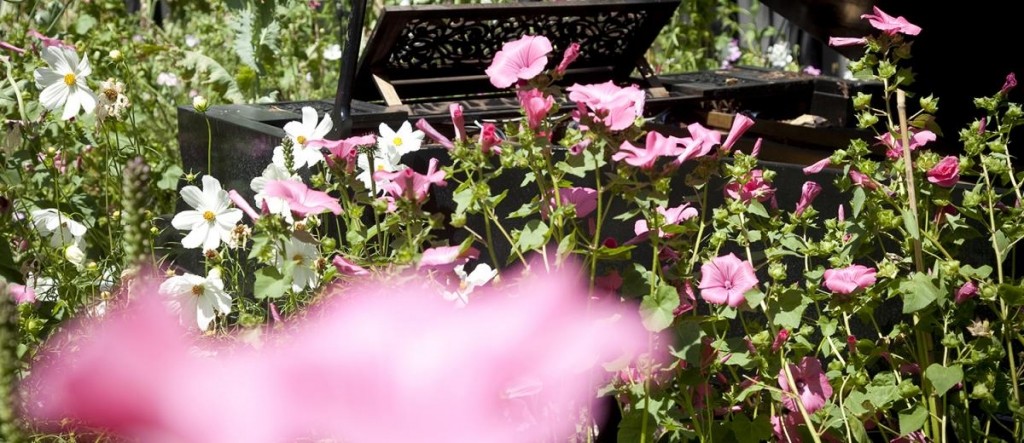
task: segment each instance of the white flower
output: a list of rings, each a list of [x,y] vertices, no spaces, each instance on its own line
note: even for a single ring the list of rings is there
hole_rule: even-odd
[[[97,109],[97,118],[102,120],[109,116],[119,120],[123,112],[130,104],[128,97],[124,93],[124,83],[111,78],[101,83],[99,101],[99,105]]]
[[[379,127],[380,137],[378,137],[378,150],[392,156],[395,152],[399,158],[405,154],[420,149],[424,136],[422,131],[412,129],[412,125],[406,120],[397,132],[393,130],[383,122]]]
[[[284,260],[292,260],[296,262],[293,274],[292,290],[297,292],[307,287],[314,288],[319,284],[319,274],[316,269],[317,262],[320,258],[316,245],[304,242],[294,237],[292,237],[285,245],[284,257],[278,257]]]
[[[79,61],[77,53],[71,48],[52,46],[45,48],[42,57],[50,67],[36,69],[34,75],[37,87],[41,89],[40,100],[45,109],[53,110],[64,105],[62,119],[66,120],[76,116],[81,108],[87,114],[93,112],[97,101],[96,97],[88,87],[86,78],[91,72],[91,67],[86,56]]]
[[[52,208],[31,211],[32,220],[36,230],[44,237],[48,237],[52,248],[62,248],[73,244],[80,245],[87,230],[85,226],[80,223],[73,220],[68,216]]]
[[[298,175],[290,173],[283,165],[278,165],[272,163],[265,168],[261,176],[253,178],[250,183],[250,188],[255,192],[254,199],[258,211],[261,210],[265,203],[270,213],[278,215],[282,217],[290,224],[294,222],[292,214],[287,202],[283,199],[275,197],[267,197],[264,192],[267,182],[274,180],[291,180],[300,181],[301,179]]]
[[[192,48],[198,45],[200,41],[200,39],[194,35],[190,34],[189,34],[185,36],[185,43],[187,47]]]
[[[173,73],[161,72],[156,79],[156,83],[159,85],[169,87],[175,87],[179,86],[180,82],[179,78]]]
[[[65,258],[71,263],[75,265],[76,267],[81,268],[86,256],[84,252],[81,248],[75,244],[72,244],[65,248],[64,254]]]
[[[36,276],[32,273],[28,273],[26,277],[26,285],[30,287],[35,293],[37,301],[50,302],[58,300],[58,293],[56,281],[52,278]]]
[[[770,65],[775,68],[784,68],[793,62],[793,57],[790,51],[788,43],[784,41],[773,44],[769,49],[766,56]]]
[[[323,140],[333,127],[331,116],[326,113],[318,125],[316,110],[308,106],[302,108],[302,122],[295,121],[289,122],[284,126],[284,130],[292,140],[293,144],[294,170],[304,166],[312,166],[323,160],[323,155],[318,147],[307,147],[307,142]],[[283,147],[278,145],[273,152],[273,163],[281,167],[285,167]]]
[[[224,291],[224,285],[219,268],[213,268],[206,278],[196,275],[187,273],[183,275],[170,277],[159,286],[159,293],[171,296],[170,305],[175,312],[179,313],[182,323],[187,325],[195,321],[200,330],[206,331],[216,315],[216,310],[225,315],[231,313],[231,296]]]
[[[464,265],[455,266],[455,271],[461,281],[458,291],[452,292],[445,292],[444,297],[446,300],[455,301],[458,307],[462,307],[467,305],[469,300],[469,296],[476,287],[482,286],[489,282],[497,275],[497,271],[493,269],[486,263],[479,263],[471,273],[467,274],[464,270]]]
[[[379,150],[373,154],[373,171],[370,170],[369,157],[365,154],[359,154],[357,160],[357,167],[361,172],[355,177],[359,180],[362,181],[367,190],[372,190],[371,186],[372,172],[380,171],[393,172],[406,169],[406,166],[399,164],[400,157],[393,152],[389,155],[385,152]],[[383,186],[388,180],[376,180],[378,194],[383,192]]]
[[[231,208],[228,193],[222,189],[218,180],[211,176],[207,175],[202,177],[203,183],[203,190],[191,185],[183,188],[180,193],[186,203],[194,209],[180,212],[172,219],[172,226],[180,230],[187,230],[192,231],[182,239],[182,246],[189,249],[202,247],[203,251],[217,249],[222,241],[226,243],[230,241],[231,232],[242,217],[242,211],[236,208]]]
[[[325,49],[323,53],[323,57],[325,60],[332,61],[339,60],[342,55],[341,48],[339,44],[332,44]]]

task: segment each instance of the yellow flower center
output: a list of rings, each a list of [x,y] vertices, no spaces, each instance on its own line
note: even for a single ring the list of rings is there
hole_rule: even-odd
[[[105,89],[103,92],[107,99],[112,102],[116,100],[118,93],[117,91],[111,88],[112,89]]]
[[[297,137],[296,140],[298,143],[299,144],[304,145],[308,139],[304,136],[301,135]]]
[[[208,210],[203,213],[203,218],[207,221],[213,221],[215,218],[215,214],[211,211]]]
[[[192,294],[198,297],[199,296],[203,295],[204,291],[204,289],[203,285],[194,285],[191,290]]]
[[[76,82],[76,77],[74,73],[69,73],[64,76],[64,82],[67,86],[71,86],[75,84]]]
[[[304,259],[304,256],[300,254],[296,254],[293,256],[293,260],[300,264],[303,263]]]
[[[403,141],[401,137],[396,136],[393,140],[393,145],[397,147],[402,145],[403,143]]]

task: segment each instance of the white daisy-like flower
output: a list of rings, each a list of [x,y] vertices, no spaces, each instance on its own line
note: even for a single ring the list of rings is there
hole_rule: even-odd
[[[212,176],[207,175],[202,177],[203,189],[191,185],[183,188],[180,193],[185,202],[194,209],[178,213],[172,220],[172,226],[177,229],[190,231],[182,240],[182,246],[189,249],[202,247],[203,251],[217,249],[222,241],[226,243],[230,241],[231,233],[235,226],[242,218],[242,211],[236,208],[231,208],[228,193],[222,189],[220,182]]]
[[[52,46],[46,48],[41,55],[50,67],[36,69],[34,75],[37,87],[41,89],[40,101],[46,109],[53,110],[63,106],[62,119],[66,120],[76,116],[81,108],[87,114],[93,112],[96,106],[97,98],[87,85],[86,78],[91,72],[91,67],[86,56],[80,60],[76,52],[72,49],[64,47]]]
[[[304,166],[311,167],[324,159],[319,147],[307,147],[308,142],[323,140],[333,127],[333,123],[329,114],[325,114],[318,124],[316,110],[308,106],[302,108],[302,122],[295,121],[289,122],[284,126],[285,133],[292,139],[293,145],[294,169],[298,169]],[[281,167],[285,167],[283,146],[277,146],[273,152],[273,163]]]
[[[319,284],[319,274],[316,268],[320,255],[316,245],[304,242],[294,237],[293,237],[285,244],[284,257],[278,257],[284,260],[292,260],[296,262],[293,274],[292,290],[297,292],[307,287],[314,288]]]
[[[766,56],[771,66],[772,67],[780,69],[784,68],[794,61],[788,43],[784,41],[773,44],[768,50]]]
[[[378,148],[380,151],[390,154],[396,152],[399,158],[403,155],[420,149],[425,134],[419,130],[413,130],[410,123],[406,121],[401,126],[397,132],[393,130],[385,123],[381,123],[379,127]]]
[[[216,315],[217,311],[225,315],[231,313],[231,296],[225,292],[224,285],[219,268],[213,268],[205,278],[197,275],[187,273],[183,275],[170,277],[160,285],[159,292],[170,297],[171,308],[178,313],[183,324],[196,324],[200,330],[206,331]]]
[[[48,238],[51,247],[58,248],[63,248],[72,245],[82,245],[82,238],[88,229],[82,224],[71,219],[68,215],[61,213],[56,209],[50,208],[32,211],[31,216],[35,228],[44,238]]]
[[[342,55],[341,46],[338,44],[332,44],[325,49],[323,53],[323,59],[330,61],[335,61],[340,59]]]
[[[123,112],[130,104],[128,97],[124,93],[125,84],[110,77],[108,80],[101,82],[99,98],[99,105],[96,110],[97,118],[102,120],[109,116],[115,119],[120,119]]]
[[[355,177],[362,182],[368,191],[371,189],[372,172],[380,171],[393,172],[408,168],[405,165],[399,164],[400,156],[395,154],[392,150],[391,155],[385,152],[379,150],[373,154],[373,171],[370,170],[370,166],[369,157],[364,154],[360,154],[357,159],[357,167],[361,172]],[[376,180],[378,193],[384,193],[383,185],[388,181],[384,180]]]
[[[279,165],[272,163],[266,167],[260,177],[253,178],[250,183],[250,188],[255,192],[254,199],[258,211],[261,210],[265,203],[270,214],[277,214],[282,217],[291,225],[294,221],[290,208],[285,200],[280,198],[266,196],[264,190],[268,181],[281,180],[288,180],[301,181],[301,177],[288,171],[283,165]]]
[[[458,307],[463,307],[467,305],[469,301],[469,296],[473,291],[477,287],[483,286],[489,282],[496,276],[498,272],[485,263],[480,263],[468,275],[464,270],[464,265],[460,265],[454,268],[455,272],[460,279],[460,285],[458,290],[453,292],[446,291],[443,295],[446,300],[454,301]]]

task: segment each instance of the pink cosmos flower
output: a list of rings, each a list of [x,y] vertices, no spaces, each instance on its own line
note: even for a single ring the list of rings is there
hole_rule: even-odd
[[[811,414],[823,407],[833,391],[818,359],[805,356],[798,365],[788,364],[797,392],[793,393],[789,384],[789,380],[784,370],[780,370],[778,377],[779,386],[785,392],[797,395],[807,412]],[[782,399],[783,405],[791,411],[798,411],[794,397],[785,394]]]
[[[878,188],[878,184],[869,176],[858,171],[851,169],[849,173],[851,180],[855,186],[862,187],[869,190],[875,190]]]
[[[528,80],[540,74],[548,63],[547,55],[552,51],[552,44],[546,37],[526,35],[518,40],[505,43],[500,51],[496,53],[491,64],[485,71],[490,78],[491,84],[498,88],[506,88],[521,80]]]
[[[652,169],[658,157],[665,156],[677,156],[683,151],[678,146],[680,139],[672,136],[666,137],[654,131],[651,131],[647,133],[645,148],[638,148],[628,141],[624,141],[620,147],[620,150],[612,156],[612,160],[617,161],[624,161],[628,164],[643,169]]]
[[[1004,96],[1017,86],[1017,81],[1015,77],[1015,73],[1010,72],[1006,77],[1004,84],[998,94],[1004,95]]]
[[[684,221],[697,216],[698,212],[696,208],[690,207],[690,205],[685,203],[672,208],[664,208],[660,207],[656,208],[657,213],[663,218],[663,226],[680,224]],[[647,220],[642,219],[636,221],[634,227],[634,232],[636,236],[645,238],[649,231]],[[671,236],[659,228],[658,236],[664,238]]]
[[[872,285],[876,282],[876,269],[854,264],[845,268],[837,269],[829,269],[824,272],[824,285],[832,292],[838,294],[851,294],[859,290],[864,289]]]
[[[373,176],[376,181],[389,181],[383,185],[382,189],[396,199],[405,198],[416,203],[422,203],[429,193],[430,185],[445,186],[445,180],[446,172],[438,169],[439,161],[435,158],[430,158],[427,174],[421,174],[409,168],[393,172],[385,171],[377,171]]]
[[[460,141],[465,142],[467,139],[467,135],[465,127],[465,123],[463,107],[457,103],[451,103],[449,108],[452,121],[456,134],[456,138]]]
[[[521,106],[526,112],[528,125],[531,130],[535,131],[539,128],[541,123],[548,114],[554,104],[554,98],[545,94],[540,90],[531,88],[531,89],[519,91],[517,95]]]
[[[809,181],[803,184],[800,199],[796,207],[794,215],[799,216],[811,205],[813,201],[822,190],[822,186],[815,182]]]
[[[479,137],[479,141],[481,145],[481,150],[486,154],[493,152],[497,154],[502,153],[498,146],[502,141],[497,134],[497,127],[492,123],[485,123],[483,126]]]
[[[976,296],[978,292],[978,287],[973,281],[969,280],[961,286],[957,291],[954,300],[956,304],[961,304],[972,298]]]
[[[318,214],[329,211],[337,215],[341,215],[342,209],[337,199],[324,192],[313,190],[301,182],[292,180],[271,180],[266,183],[264,190],[265,196],[280,198],[286,202],[291,212],[300,217]]]
[[[369,271],[362,267],[348,260],[340,255],[336,255],[332,261],[332,265],[336,268],[339,273],[343,275],[356,276],[362,276],[369,275]]]
[[[953,187],[958,182],[960,177],[959,170],[959,158],[955,156],[947,156],[942,159],[931,169],[926,174],[929,182],[942,187]]]
[[[864,14],[860,17],[867,20],[875,28],[884,32],[889,35],[894,35],[898,33],[909,35],[917,35],[921,32],[921,28],[908,22],[903,16],[895,17],[890,16],[876,6],[873,8],[874,14]]]
[[[559,195],[562,205],[568,205],[570,204],[574,206],[577,218],[584,218],[595,210],[597,206],[597,190],[585,187],[571,187],[569,188],[563,188],[559,189]],[[541,206],[542,216],[546,218],[550,207],[553,207],[556,203],[553,194],[549,202],[549,206]]]
[[[903,154],[901,136],[895,136],[889,132],[876,137],[882,144],[888,147],[886,154],[887,157],[894,160],[901,158]],[[928,130],[918,131],[911,129],[911,136],[909,142],[909,149],[913,151],[929,142],[936,140],[936,134]]]
[[[229,199],[246,214],[254,221],[258,220],[260,217],[259,215],[248,202],[245,198],[240,195],[236,190],[233,189],[228,192]]]
[[[827,157],[807,167],[803,168],[803,174],[808,175],[815,174],[820,172],[831,164],[830,157]]]
[[[721,147],[723,151],[727,152],[731,150],[734,144],[747,130],[754,125],[754,121],[745,115],[737,113],[734,118],[728,135],[727,136]]]
[[[689,160],[707,155],[718,145],[721,143],[721,133],[712,129],[706,128],[698,123],[693,123],[687,126],[689,136],[679,139],[683,146],[683,150],[673,163],[678,164],[682,164]]]
[[[745,300],[745,293],[756,286],[758,281],[752,266],[748,261],[742,260],[731,253],[724,256],[717,257],[710,262],[702,265],[701,270],[701,281],[699,287],[703,299],[710,303],[717,304],[725,304],[731,307],[739,307]]]
[[[634,84],[624,88],[615,85],[611,80],[605,83],[585,85],[575,84],[567,88],[570,100],[583,105],[589,110],[595,121],[600,121],[611,130],[616,131],[622,130],[631,126],[637,117],[642,115],[646,94]]]
[[[15,302],[17,304],[34,303],[36,300],[36,294],[33,288],[28,286],[15,283],[10,283],[7,287],[9,295]]]
[[[375,135],[365,135],[363,136],[355,136],[340,140],[327,140],[325,139],[308,141],[306,146],[312,148],[326,148],[325,158],[330,167],[342,163],[349,172],[353,170],[357,163],[358,147],[378,144]]]
[[[746,183],[740,184],[739,182],[733,181],[726,185],[724,189],[725,195],[731,198],[739,200],[743,202],[748,202],[753,199],[762,202],[770,200],[774,197],[775,189],[771,187],[771,183],[763,179],[763,174],[762,170],[757,169],[751,171],[748,176]]]
[[[577,59],[580,52],[580,45],[574,41],[565,50],[561,61],[555,69],[555,74],[561,76],[565,73],[569,65]]]
[[[860,38],[838,37],[830,37],[829,42],[829,46],[838,47],[848,46],[863,45],[867,43],[866,39],[862,37]]]
[[[435,142],[448,149],[453,149],[454,145],[452,141],[435,129],[427,120],[420,118],[415,124],[416,127]]]

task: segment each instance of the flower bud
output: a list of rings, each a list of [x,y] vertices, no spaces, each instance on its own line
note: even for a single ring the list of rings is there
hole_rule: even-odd
[[[123,59],[123,55],[121,51],[116,49],[112,49],[114,50],[109,51],[108,56],[110,60],[114,62],[118,62],[122,60]]]
[[[73,244],[65,248],[64,255],[66,259],[77,267],[81,267],[84,262],[85,258],[85,254],[77,245]]]
[[[933,114],[937,112],[938,104],[939,99],[934,97],[933,95],[929,95],[925,97],[923,97],[918,101],[923,111],[930,114]]]
[[[207,99],[201,95],[196,95],[193,99],[192,103],[195,110],[200,113],[205,113],[209,107],[209,103]]]
[[[853,103],[854,109],[859,111],[867,109],[870,105],[872,97],[870,94],[866,94],[862,92],[858,92],[853,98]]]

